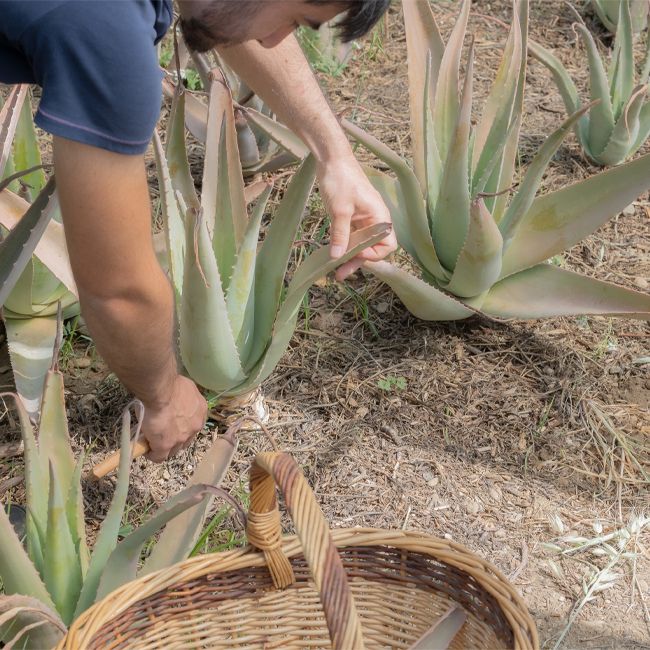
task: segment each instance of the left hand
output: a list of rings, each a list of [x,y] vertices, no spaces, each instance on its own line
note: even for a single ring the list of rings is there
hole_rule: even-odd
[[[350,153],[350,158],[334,160],[319,165],[317,172],[321,197],[331,217],[331,231],[330,252],[332,258],[339,258],[347,251],[351,230],[356,230],[375,224],[392,222],[389,211],[380,195],[371,184],[354,156]],[[397,240],[392,230],[382,241],[364,250],[357,256],[339,267],[336,272],[336,280],[342,281],[361,267],[365,261],[379,261],[397,249]]]

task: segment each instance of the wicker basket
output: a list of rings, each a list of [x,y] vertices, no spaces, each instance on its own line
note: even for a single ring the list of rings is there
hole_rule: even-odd
[[[467,619],[449,647],[454,648],[538,648],[537,630],[520,596],[497,569],[454,542],[410,532],[369,529],[341,529],[330,532],[309,485],[294,460],[288,454],[264,453],[258,455],[251,470],[251,506],[246,529],[251,547],[196,557],[124,585],[88,610],[71,627],[58,649],[248,648],[331,648],[353,650],[360,648],[408,648],[418,641],[454,603],[462,606]],[[298,535],[282,537],[274,484],[279,485]],[[433,647],[420,642],[418,647]]]

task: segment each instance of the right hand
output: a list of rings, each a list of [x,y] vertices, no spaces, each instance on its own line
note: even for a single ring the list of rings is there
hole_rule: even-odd
[[[142,426],[142,433],[150,445],[150,452],[146,455],[151,461],[159,463],[166,460],[191,444],[193,438],[203,427],[206,421],[208,408],[207,402],[191,380],[180,375],[175,378],[171,393],[170,399],[163,403],[153,404],[145,404],[145,413]]]

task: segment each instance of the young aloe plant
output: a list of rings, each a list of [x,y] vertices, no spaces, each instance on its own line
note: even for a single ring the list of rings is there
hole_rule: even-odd
[[[270,109],[225,63],[214,51],[215,60],[236,100],[235,123],[241,165],[244,176],[252,176],[257,174],[274,172],[282,168],[297,164],[309,155],[309,150],[292,131],[275,120]],[[207,136],[208,104],[197,95],[186,93],[185,110],[186,127],[197,140],[205,145]],[[213,78],[210,72],[212,65],[208,54],[189,54],[186,47],[181,44],[178,48],[178,62],[174,56],[170,64],[171,69],[176,64],[181,70],[192,64],[199,73],[205,90],[209,93]],[[164,80],[163,88],[167,96],[173,97],[176,89],[171,76]]]
[[[19,224],[23,218],[30,219],[43,212],[49,221],[33,257],[23,261],[21,276],[14,279],[12,291],[3,299],[3,316],[16,389],[31,416],[38,414],[45,375],[51,363],[53,346],[56,335],[58,303],[62,303],[65,318],[78,314],[76,287],[69,264],[53,181],[47,183],[41,164],[38,142],[32,118],[30,96],[28,86],[15,86],[0,112],[0,178],[15,177],[14,170],[28,170],[20,179],[25,188],[24,198],[15,193],[20,189],[15,179],[0,191],[0,234],[4,235]]]
[[[14,397],[24,442],[25,476],[28,514],[25,547],[15,534],[4,508],[0,506],[0,581],[4,595],[0,595],[0,641],[7,643],[18,642],[19,647],[38,648],[53,647],[71,622],[90,606],[118,586],[136,578],[141,550],[145,542],[178,516],[187,513],[183,527],[164,531],[155,549],[158,565],[165,566],[178,559],[185,559],[199,535],[207,500],[217,492],[214,487],[192,480],[190,486],[169,500],[145,523],[119,542],[119,535],[127,497],[131,450],[132,408],[138,415],[137,436],[143,409],[141,403],[135,401],[123,413],[121,433],[121,458],[116,489],[91,553],[86,541],[81,481],[83,458],[74,459],[70,443],[64,400],[63,376],[53,364],[46,377],[40,423],[37,437],[23,403],[14,394],[2,394],[0,398]],[[234,451],[234,443],[224,441],[222,436],[201,462],[195,478],[218,484]],[[145,563],[142,571],[150,570]]]
[[[399,242],[422,272],[422,280],[387,262],[368,263],[365,267],[388,284],[415,316],[428,320],[451,320],[467,318],[479,311],[497,318],[532,318],[579,314],[598,314],[650,319],[650,297],[545,263],[550,258],[580,241],[650,187],[650,155],[560,190],[536,198],[545,169],[565,136],[589,107],[576,112],[546,140],[524,174],[511,201],[507,199],[513,185],[524,88],[528,11],[528,0],[514,1],[514,16],[501,64],[477,126],[472,125],[473,49],[470,45],[465,78],[461,85],[459,75],[462,48],[470,9],[470,0],[466,0],[446,47],[427,2],[403,2],[407,39],[414,171],[393,151],[357,127],[346,123],[348,132],[387,164],[398,178],[368,168],[368,175],[390,208]]]
[[[618,165],[636,153],[650,135],[650,101],[647,96],[650,77],[650,38],[648,44],[646,58],[638,83],[635,84],[635,67],[630,0],[617,0],[619,18],[612,57],[608,70],[601,57],[594,39],[577,12],[578,21],[574,26],[580,35],[586,49],[590,74],[591,100],[597,102],[588,115],[584,115],[575,125],[576,135],[587,157],[598,165]],[[540,45],[531,41],[529,45],[529,52],[550,70],[557,85],[569,115],[579,110],[581,105],[578,91],[569,74],[557,57]]]
[[[593,6],[596,13],[603,24],[610,32],[615,33],[620,22],[620,7],[628,0],[591,0]],[[634,33],[638,33],[644,30],[647,26],[650,7],[650,0],[629,0],[630,13],[632,22],[632,28]]]
[[[260,229],[271,187],[266,189],[249,217],[246,207],[231,94],[224,82],[216,77],[211,83],[207,125],[205,159],[201,197],[197,197],[189,170],[184,135],[186,92],[177,88],[170,118],[165,152],[157,136],[155,142],[168,254],[168,270],[176,293],[182,361],[189,375],[199,384],[223,397],[241,395],[256,389],[273,370],[289,344],[304,295],[315,281],[385,236],[390,226],[383,224],[359,231],[352,236],[349,250],[341,259],[332,260],[326,247],[312,253],[297,267],[289,284],[285,287],[287,269],[297,231],[314,181],[315,163],[311,156],[305,160],[291,181],[278,206],[262,243],[258,244]]]

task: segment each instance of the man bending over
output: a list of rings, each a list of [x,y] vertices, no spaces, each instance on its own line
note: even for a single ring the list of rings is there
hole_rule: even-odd
[[[173,294],[169,282],[157,262],[152,243],[150,204],[143,157],[159,116],[162,75],[154,48],[172,23],[172,0],[0,0],[0,83],[41,85],[42,97],[35,120],[38,126],[53,135],[54,165],[69,254],[85,319],[100,354],[126,387],[146,405],[143,433],[151,446],[150,459],[160,462],[186,447],[205,422],[208,405],[193,382],[179,373],[174,350]],[[386,10],[390,0],[178,0],[182,31],[189,47],[202,52],[217,46],[225,61],[307,145],[316,158],[320,193],[331,216],[331,257],[338,258],[346,251],[350,230],[390,220],[388,210],[361,170],[292,33],[300,24],[315,28],[339,15],[342,38],[350,40],[365,34]],[[357,269],[364,260],[379,260],[396,248],[393,234],[338,270],[339,280]]]

